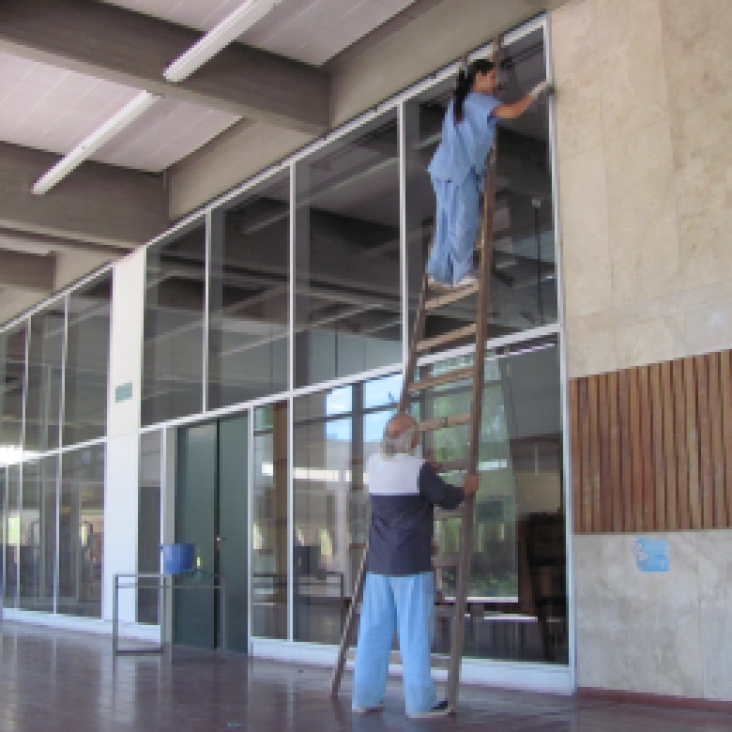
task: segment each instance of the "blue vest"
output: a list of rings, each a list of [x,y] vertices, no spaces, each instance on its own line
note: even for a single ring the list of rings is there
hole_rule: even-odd
[[[428,169],[433,179],[450,180],[456,185],[461,184],[472,169],[480,176],[484,174],[487,157],[493,142],[495,132],[496,118],[492,116],[493,110],[502,103],[491,96],[471,91],[466,97],[463,107],[463,120],[456,125],[454,121],[454,99],[449,103],[443,124],[442,139],[433,157]]]

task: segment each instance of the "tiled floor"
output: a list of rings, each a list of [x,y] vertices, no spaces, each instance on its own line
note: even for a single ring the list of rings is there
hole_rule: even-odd
[[[252,732],[286,732],[294,730],[373,732],[379,730],[530,730],[534,732],[656,730],[665,732],[732,730],[732,715],[686,711],[465,687],[459,716],[444,720],[415,723],[404,718],[399,680],[390,685],[385,712],[364,717],[351,716],[347,678],[342,697],[335,703],[328,697],[329,670],[273,663],[238,656],[220,657],[212,653],[175,650],[172,663],[148,655],[113,658],[109,638],[61,632],[5,622],[0,649],[0,730],[41,732],[138,731],[160,730],[173,732],[243,729]]]

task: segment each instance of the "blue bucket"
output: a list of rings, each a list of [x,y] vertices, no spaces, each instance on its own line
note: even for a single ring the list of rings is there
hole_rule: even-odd
[[[161,544],[160,548],[162,552],[163,560],[163,573],[167,575],[172,575],[187,572],[193,570],[195,548],[193,543],[176,543],[172,544]]]

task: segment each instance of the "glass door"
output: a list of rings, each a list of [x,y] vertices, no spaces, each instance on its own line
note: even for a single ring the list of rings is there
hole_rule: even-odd
[[[222,600],[218,590],[197,588],[195,584],[212,585],[212,574],[224,575],[226,590],[227,645],[229,650],[244,652],[248,651],[247,614],[248,541],[247,536],[248,414],[228,419],[180,429],[178,437],[178,462],[176,508],[176,542],[193,543],[203,572],[192,576],[176,576],[175,583],[173,625],[173,640],[176,644],[208,648],[220,647],[222,640],[220,604]]]

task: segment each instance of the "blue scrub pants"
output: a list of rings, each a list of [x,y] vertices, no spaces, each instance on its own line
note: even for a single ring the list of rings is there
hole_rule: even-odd
[[[434,629],[434,577],[432,571],[406,576],[389,576],[367,573],[364,590],[356,656],[352,707],[363,709],[378,707],[383,702],[387,680],[389,660],[394,634],[398,630],[399,646],[402,658],[403,682],[406,711],[407,715],[423,713],[431,709],[437,702],[435,690],[431,675],[431,648]]]
[[[434,241],[427,267],[427,272],[445,285],[456,285],[468,272],[472,271],[473,253],[480,226],[480,199],[484,180],[471,170],[465,180],[459,185],[455,185],[452,181],[432,178],[437,202]]]

